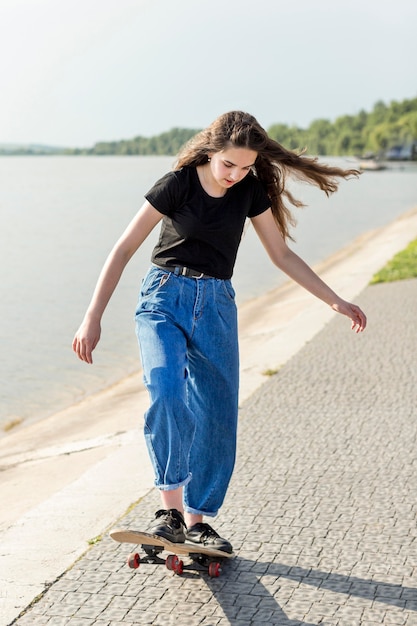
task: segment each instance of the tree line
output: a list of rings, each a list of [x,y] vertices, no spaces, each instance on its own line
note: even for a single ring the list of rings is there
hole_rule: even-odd
[[[159,135],[150,137],[138,136],[132,139],[109,142],[100,142],[95,144],[92,148],[82,149],[67,150],[66,154],[92,155],[175,155],[186,142],[200,130],[196,129],[173,128],[169,131],[163,133]]]
[[[274,124],[267,129],[269,136],[288,149],[299,151],[305,149],[308,154],[327,156],[363,155],[369,153],[376,155],[383,155],[393,146],[411,146],[410,153],[417,160],[417,98],[400,101],[392,101],[388,104],[378,100],[370,112],[362,110],[355,115],[344,115],[337,118],[332,122],[326,119],[316,119],[306,129],[295,125],[290,126],[280,123]],[[105,155],[176,155],[180,148],[201,129],[172,128],[171,130],[152,137],[138,136],[131,139],[108,142],[98,142],[92,148],[78,149],[58,149],[42,146],[24,146],[12,148],[0,146],[0,154],[37,154]]]
[[[305,147],[309,154],[342,156],[347,155],[362,155],[366,153],[372,153],[376,155],[384,154],[388,149],[396,145],[406,146],[417,142],[417,98],[405,100],[401,102],[393,101],[388,105],[382,101],[378,101],[369,113],[364,110],[355,115],[344,115],[339,117],[333,122],[323,119],[314,120],[307,129],[281,124],[276,124],[270,127],[268,131],[271,137],[289,149],[295,150]]]
[[[294,125],[274,124],[267,129],[270,136],[288,149],[295,150],[306,149],[307,154],[340,156],[347,155],[362,155],[366,153],[381,154],[394,145],[410,145],[417,142],[417,98],[400,101],[391,101],[390,105],[378,100],[370,112],[362,110],[355,115],[344,115],[337,118],[332,122],[326,119],[315,119],[308,128],[302,128]],[[68,150],[66,154],[105,155],[176,155],[179,150],[199,129],[174,128],[159,135],[150,137],[139,136],[128,140],[96,143],[92,148]]]

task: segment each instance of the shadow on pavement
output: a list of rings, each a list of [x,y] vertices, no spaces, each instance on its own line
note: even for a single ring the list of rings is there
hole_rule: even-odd
[[[417,611],[417,588],[365,579],[318,570],[250,560],[237,557],[232,561],[225,562],[222,579],[210,579],[207,575],[203,578],[232,626],[271,624],[282,626],[315,626],[326,623],[326,615],[322,615],[319,622],[303,621],[299,619],[291,619],[280,604],[279,593],[281,579],[295,581],[294,589],[298,589],[298,599],[303,593],[303,585],[314,587],[318,590],[340,594],[370,601],[369,607],[375,609],[376,602],[411,611]],[[307,606],[309,601],[293,601],[284,591],[284,607],[287,603],[293,613],[303,614],[302,605]],[[333,597],[333,605],[336,611],[341,604]],[[319,600],[315,613],[320,614]],[[330,615],[328,623],[332,623]]]

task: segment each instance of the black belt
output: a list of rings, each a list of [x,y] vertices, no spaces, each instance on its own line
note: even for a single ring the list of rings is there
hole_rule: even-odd
[[[187,277],[192,277],[198,279],[209,279],[214,277],[206,274],[184,266],[169,266],[154,264],[157,267],[165,271],[171,272],[175,274],[175,275],[179,275]]]

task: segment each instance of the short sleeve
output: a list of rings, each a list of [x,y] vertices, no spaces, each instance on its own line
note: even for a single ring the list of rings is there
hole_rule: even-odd
[[[154,186],[145,194],[145,198],[149,201],[152,206],[164,215],[169,215],[178,207],[182,200],[181,187],[180,182],[178,179],[177,172],[173,171],[166,174],[154,184]]]
[[[267,193],[262,184],[258,179],[254,178],[254,183],[253,197],[251,207],[247,217],[251,218],[261,214],[267,210],[271,207],[271,201]]]

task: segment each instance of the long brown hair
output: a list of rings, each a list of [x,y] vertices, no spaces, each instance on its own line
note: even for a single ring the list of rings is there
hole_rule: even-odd
[[[320,188],[328,195],[336,191],[339,183],[336,178],[346,178],[359,175],[359,171],[352,169],[347,170],[319,163],[318,158],[308,157],[289,150],[270,138],[267,133],[252,115],[241,111],[231,111],[220,116],[208,127],[200,132],[188,141],[179,153],[175,169],[179,169],[184,166],[198,166],[208,162],[208,154],[219,152],[228,146],[247,148],[258,153],[254,167],[254,173],[263,184],[271,201],[271,209],[277,224],[284,238],[291,238],[289,227],[296,223],[290,209],[284,203],[284,198],[295,207],[303,206],[303,203],[296,199],[286,187],[286,179],[288,175],[296,179],[309,182]]]

